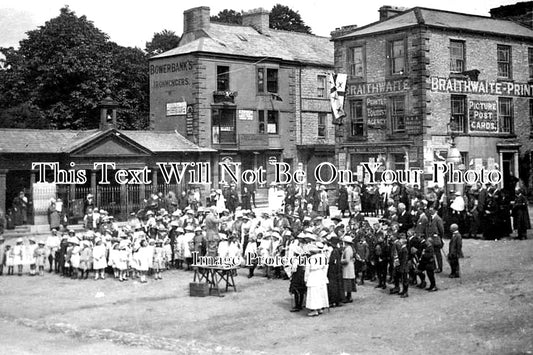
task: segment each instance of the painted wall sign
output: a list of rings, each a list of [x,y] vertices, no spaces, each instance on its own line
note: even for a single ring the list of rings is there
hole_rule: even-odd
[[[194,63],[190,59],[185,61],[179,61],[157,65],[154,64],[150,65],[150,75],[170,73],[185,71],[191,71],[194,67]]]
[[[497,132],[498,130],[497,105],[497,101],[489,101],[469,100],[468,104],[469,114],[469,130],[472,132]]]
[[[533,97],[533,85],[526,83],[498,82],[474,81],[463,79],[435,77],[431,77],[431,91],[439,92],[464,94],[469,93],[476,94],[499,95],[526,97]]]
[[[167,103],[166,106],[166,116],[186,115],[187,111],[187,106],[186,102],[177,102],[173,103]]]
[[[366,99],[367,121],[367,126],[375,128],[382,128],[386,126],[387,113],[386,108],[386,101],[384,98],[376,97],[369,97]]]
[[[410,89],[410,83],[409,79],[402,79],[400,80],[389,80],[377,82],[362,83],[358,83],[348,84],[346,88],[346,96],[358,96],[389,93],[400,92],[406,91]]]

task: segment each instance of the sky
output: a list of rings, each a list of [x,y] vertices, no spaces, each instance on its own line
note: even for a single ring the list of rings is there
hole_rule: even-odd
[[[329,37],[330,32],[339,27],[356,24],[360,27],[378,20],[378,8],[383,5],[400,6],[408,8],[419,6],[489,16],[489,9],[503,5],[513,4],[521,0],[390,0],[376,1],[338,0],[333,2],[309,0],[305,1],[289,0],[230,0],[226,1],[214,0],[192,1],[174,0],[129,1],[113,0],[0,0],[0,47],[18,47],[18,42],[25,38],[25,33],[44,25],[46,21],[59,15],[60,8],[67,4],[78,16],[84,15],[95,24],[97,28],[109,35],[111,40],[123,46],[138,47],[144,49],[146,42],[151,40],[153,34],[166,29],[181,35],[183,28],[183,11],[198,6],[208,6],[211,10],[211,15],[216,15],[220,11],[226,9],[245,11],[261,7],[270,10],[274,5],[279,3],[299,12],[305,23],[310,26],[314,34]]]

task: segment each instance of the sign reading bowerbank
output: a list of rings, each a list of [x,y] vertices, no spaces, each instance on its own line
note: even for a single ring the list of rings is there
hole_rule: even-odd
[[[492,81],[474,81],[463,79],[435,77],[431,77],[431,91],[450,93],[465,94],[469,93],[476,94],[499,95],[525,97],[533,97],[533,85],[526,83],[500,82]]]

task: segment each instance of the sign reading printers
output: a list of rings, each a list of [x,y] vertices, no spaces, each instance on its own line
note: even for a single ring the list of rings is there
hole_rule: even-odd
[[[469,116],[469,128],[470,132],[497,132],[498,130],[497,105],[497,101],[489,101],[469,100],[468,104]]]

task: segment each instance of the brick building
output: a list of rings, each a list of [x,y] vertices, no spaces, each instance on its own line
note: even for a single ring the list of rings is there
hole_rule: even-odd
[[[273,181],[273,166],[268,163],[274,160],[287,162],[294,168],[301,162],[303,168],[311,171],[321,161],[328,160],[333,162],[334,148],[334,129],[332,124],[327,75],[333,71],[333,44],[326,38],[300,33],[269,29],[269,13],[261,8],[243,14],[243,26],[210,22],[210,8],[198,7],[184,11],[184,30],[178,47],[150,59],[150,110],[151,128],[158,130],[176,130],[188,139],[202,147],[213,148],[217,150],[212,165],[217,167],[219,162],[229,160],[241,164],[238,172],[263,167],[267,172],[266,181]],[[221,169],[214,168],[212,174],[216,186],[221,179]]]
[[[429,168],[436,159],[445,158],[452,142],[458,147],[464,169],[499,166],[503,170],[504,180],[509,182],[509,173],[517,175],[527,183],[530,176],[531,129],[533,110],[533,30],[514,22],[473,15],[416,7],[401,13],[389,8],[380,12],[380,21],[347,32],[342,29],[332,34],[335,45],[335,71],[348,74],[345,100],[346,117],[344,124],[338,128],[336,148],[339,166],[343,168],[356,167],[360,162],[379,161],[390,169],[419,168],[429,173]]]

